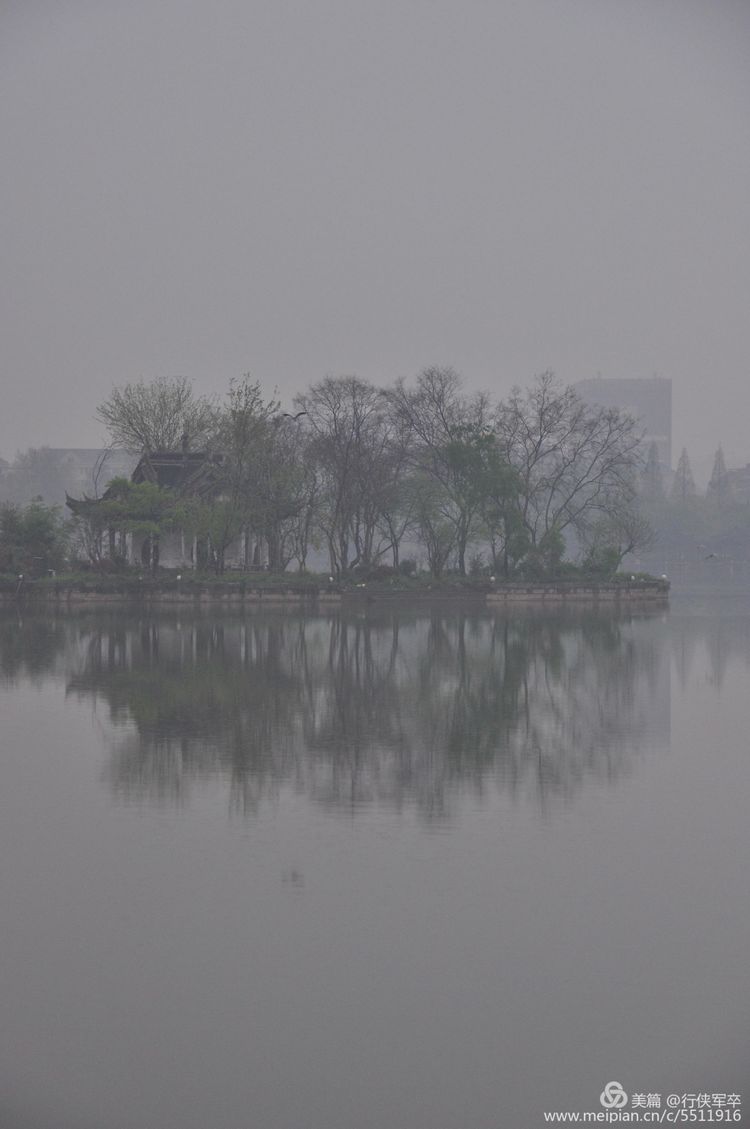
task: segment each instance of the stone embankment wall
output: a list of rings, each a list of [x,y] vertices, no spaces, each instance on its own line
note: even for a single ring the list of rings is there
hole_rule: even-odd
[[[489,607],[528,604],[540,605],[568,602],[591,604],[629,602],[667,604],[670,583],[660,580],[594,584],[589,582],[511,583],[489,589],[438,584],[420,589],[383,588],[377,585],[359,585],[356,589],[320,588],[305,586],[253,587],[241,582],[203,584],[191,582],[187,584],[172,580],[167,582],[150,581],[122,584],[78,584],[74,583],[7,585],[0,586],[0,603],[51,604],[55,605],[116,603],[157,604],[189,604],[236,603],[267,606],[335,606],[343,601],[358,604],[384,601],[406,603],[428,600],[471,600],[485,603]]]
[[[536,603],[580,602],[591,603],[628,601],[649,602],[667,602],[669,593],[669,583],[665,581],[636,581],[603,584],[567,582],[540,584],[509,584],[488,593],[486,598],[488,605],[495,606],[513,603]]]
[[[115,587],[111,586],[81,586],[60,584],[37,587],[30,585],[20,590],[0,589],[0,603],[51,604],[62,606],[69,604],[175,604],[186,605],[221,603],[261,604],[265,606],[315,604],[319,606],[330,604],[339,605],[342,594],[328,591],[319,592],[309,589],[257,589],[230,584],[201,586],[193,585],[188,588],[179,588],[173,585],[144,584],[139,588],[132,586]]]

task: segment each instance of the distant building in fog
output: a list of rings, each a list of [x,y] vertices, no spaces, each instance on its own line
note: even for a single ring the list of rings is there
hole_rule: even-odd
[[[589,404],[610,408],[617,408],[638,418],[645,430],[644,444],[656,443],[660,464],[670,471],[672,465],[671,444],[672,420],[672,379],[653,376],[649,378],[623,378],[607,379],[600,377],[580,381],[573,386],[577,394]]]
[[[726,472],[726,485],[733,500],[745,504],[750,503],[750,463],[743,468],[731,469]]]
[[[0,502],[11,502],[22,505],[28,504],[34,497],[41,497],[46,504],[65,505],[66,493],[77,495],[100,495],[110,480],[116,477],[129,477],[138,457],[122,449],[82,449],[39,447],[18,455],[15,461],[10,465],[0,460]]]

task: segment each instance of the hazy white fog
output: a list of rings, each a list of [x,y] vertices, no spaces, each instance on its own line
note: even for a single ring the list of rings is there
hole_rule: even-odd
[[[0,0],[0,104],[2,257],[0,456],[30,445],[89,446],[103,438],[92,411],[114,384],[140,377],[185,374],[201,392],[223,392],[230,377],[249,371],[286,397],[327,373],[354,373],[383,382],[430,363],[453,364],[473,384],[500,392],[548,367],[570,382],[585,376],[672,376],[674,383],[674,449],[687,443],[698,476],[705,474],[718,441],[732,464],[748,462],[750,113],[750,4],[736,0],[171,0]]]

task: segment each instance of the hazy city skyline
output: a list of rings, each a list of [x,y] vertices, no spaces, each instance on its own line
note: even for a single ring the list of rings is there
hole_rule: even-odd
[[[569,383],[586,378],[665,376],[673,380],[673,453],[688,446],[698,478],[705,479],[720,441],[731,466],[750,461],[743,395],[748,373],[745,324],[750,286],[747,209],[750,169],[747,56],[750,10],[741,0],[643,0],[436,2],[213,3],[9,0],[0,12],[0,129],[3,147],[2,458],[30,446],[94,447],[105,438],[93,412],[115,384],[161,376],[186,375],[201,394],[222,395],[230,379],[248,371],[286,402],[324,374],[351,373],[383,384],[433,363],[453,365],[473,387],[501,395],[547,368]]]

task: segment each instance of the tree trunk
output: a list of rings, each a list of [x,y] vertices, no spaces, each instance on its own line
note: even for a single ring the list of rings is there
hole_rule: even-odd
[[[276,572],[281,571],[280,552],[280,540],[277,528],[270,530],[267,537],[268,549],[268,566],[270,572]]]

